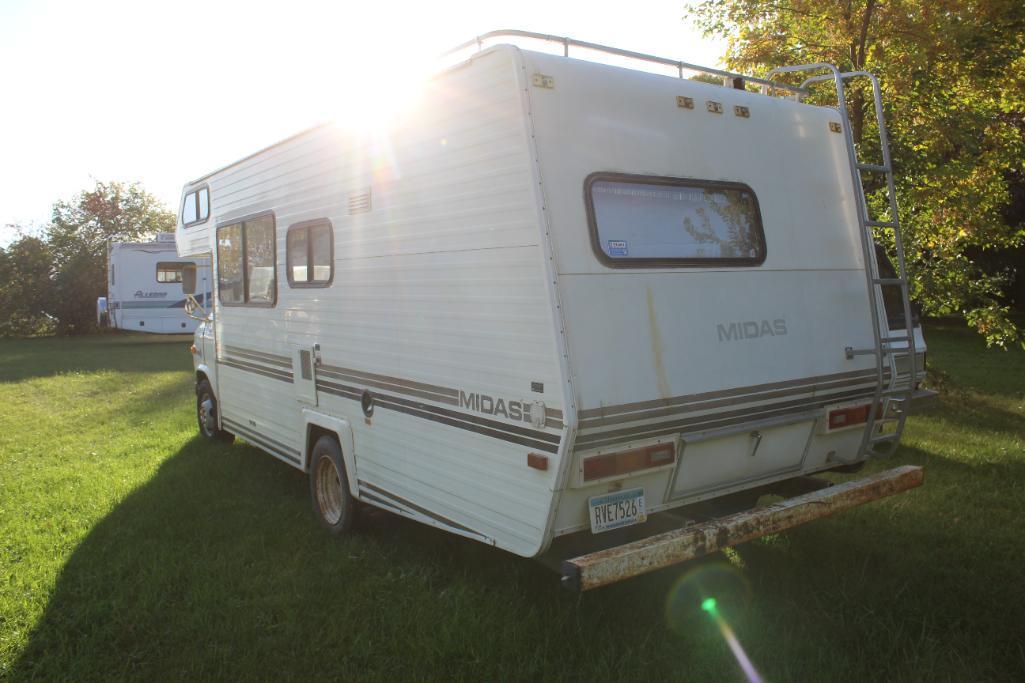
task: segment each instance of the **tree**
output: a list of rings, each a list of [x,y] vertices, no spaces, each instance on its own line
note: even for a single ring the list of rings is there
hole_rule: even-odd
[[[735,70],[758,73],[783,64],[830,62],[846,70],[870,70],[881,78],[890,137],[912,294],[929,314],[960,313],[994,345],[1022,342],[1022,333],[1009,318],[1003,295],[1013,274],[993,252],[1009,253],[1025,243],[1025,224],[1020,213],[1008,212],[1013,186],[1025,177],[1025,8],[1021,0],[936,0],[926,3],[916,0],[705,0],[687,11],[706,34],[728,37],[727,63]],[[862,156],[879,158],[877,136],[867,91],[853,87],[848,98],[852,131]],[[865,178],[870,204],[878,215],[886,204],[885,189],[879,181]],[[892,242],[884,230],[877,238],[892,251]]]
[[[57,319],[58,332],[72,334],[85,333],[95,328],[95,299],[105,294],[107,244],[113,241],[135,241],[154,237],[157,232],[175,230],[176,218],[160,201],[136,184],[97,182],[94,189],[82,192],[70,201],[58,201],[53,208],[51,222],[46,230],[46,237],[53,256],[54,273],[54,296],[51,313]]]
[[[53,330],[54,319],[46,312],[53,299],[53,260],[48,245],[39,238],[31,236],[22,236],[4,249],[0,248],[0,337],[11,336],[31,336],[49,333]]]

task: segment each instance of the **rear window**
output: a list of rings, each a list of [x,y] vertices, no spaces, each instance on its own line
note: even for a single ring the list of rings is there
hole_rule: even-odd
[[[767,253],[757,199],[750,187],[739,183],[602,173],[590,176],[586,182],[586,198],[593,248],[601,262],[614,267],[697,266],[753,266],[763,262]]]

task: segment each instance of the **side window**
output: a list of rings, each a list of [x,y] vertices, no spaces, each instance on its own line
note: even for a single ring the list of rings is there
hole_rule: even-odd
[[[268,214],[217,228],[217,272],[219,299],[223,305],[250,305],[273,306],[276,301],[276,253],[275,224],[273,215]]]
[[[291,287],[324,287],[329,285],[333,278],[333,231],[331,223],[326,218],[297,224],[289,227],[286,240],[286,252],[287,276]]]
[[[187,227],[205,222],[209,218],[210,204],[210,197],[209,188],[205,186],[197,190],[189,193],[185,196],[183,201],[181,219],[183,226]]]
[[[194,266],[196,264],[189,262],[159,262],[156,268],[156,281],[159,283],[182,283],[182,271],[185,265],[190,265]]]

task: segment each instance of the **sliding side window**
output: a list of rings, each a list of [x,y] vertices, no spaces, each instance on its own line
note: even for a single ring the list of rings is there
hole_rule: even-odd
[[[755,266],[765,261],[766,248],[757,198],[749,186],[739,183],[605,173],[588,176],[585,185],[585,195],[593,249],[602,263],[614,267],[737,266]]]
[[[273,215],[266,214],[217,228],[217,273],[219,297],[223,305],[246,305],[273,306],[276,301],[276,254],[275,223]]]
[[[286,248],[287,276],[291,287],[327,287],[333,279],[333,232],[331,223],[326,218],[290,226],[287,233]]]

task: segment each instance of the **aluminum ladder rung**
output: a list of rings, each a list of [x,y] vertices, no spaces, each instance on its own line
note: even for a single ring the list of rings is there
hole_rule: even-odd
[[[891,169],[888,165],[884,165],[861,163],[857,163],[857,168],[861,170],[876,172],[890,173]]]
[[[873,227],[887,228],[894,229],[898,227],[897,223],[892,221],[865,220],[864,222],[866,226]]]
[[[869,439],[869,444],[883,443],[884,442],[894,441],[900,436],[899,432],[888,432],[890,433],[876,435]]]
[[[899,285],[904,284],[905,280],[901,278],[873,278],[873,283],[877,285],[887,286],[888,285]]]
[[[881,337],[880,342],[885,344],[888,343],[907,342],[911,339],[907,336],[902,336],[898,337]]]

